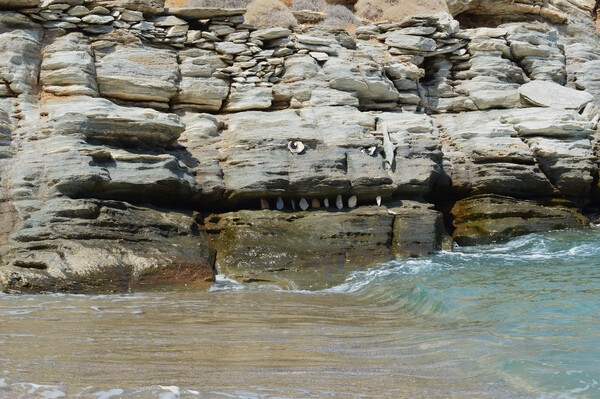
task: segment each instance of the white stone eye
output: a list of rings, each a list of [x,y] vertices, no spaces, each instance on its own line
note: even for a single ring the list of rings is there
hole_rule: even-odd
[[[376,146],[372,146],[370,147],[366,147],[361,149],[361,152],[366,154],[370,156],[374,156],[376,152],[377,148]]]
[[[302,152],[305,148],[304,144],[300,141],[293,141],[293,140],[288,142],[288,147],[291,152],[297,154]]]
[[[298,154],[302,153],[305,149],[305,148],[304,144],[300,141],[289,141],[288,144],[288,148],[292,154]]]

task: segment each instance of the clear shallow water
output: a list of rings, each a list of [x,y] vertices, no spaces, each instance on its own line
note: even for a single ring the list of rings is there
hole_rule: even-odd
[[[521,237],[505,244],[460,249],[424,259],[396,261],[354,274],[344,284],[319,292],[280,291],[269,287],[246,288],[222,278],[213,288],[96,296],[82,295],[0,296],[0,398],[71,397],[96,398],[393,398],[414,397],[565,398],[600,398],[600,231],[559,232]]]

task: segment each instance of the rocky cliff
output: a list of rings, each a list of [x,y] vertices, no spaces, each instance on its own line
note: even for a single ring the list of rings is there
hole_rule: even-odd
[[[600,44],[594,25],[595,1],[511,1],[496,9],[485,1],[449,1],[450,14],[415,15],[400,22],[381,22],[359,27],[353,32],[316,26],[262,29],[244,24],[244,10],[203,9],[165,9],[160,0],[0,0],[0,284],[5,292],[23,292],[121,290],[166,282],[189,283],[214,280],[215,271],[245,281],[309,288],[336,283],[347,271],[399,257],[424,255],[440,249],[446,237],[461,245],[486,243],[529,232],[589,226],[583,210],[593,210],[598,202],[597,104],[600,99]]]

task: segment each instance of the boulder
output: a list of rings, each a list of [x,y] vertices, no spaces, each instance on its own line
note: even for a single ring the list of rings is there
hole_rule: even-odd
[[[370,109],[382,109],[395,107],[399,98],[399,94],[393,84],[387,77],[381,65],[368,58],[358,58],[353,56],[351,52],[344,51],[337,57],[332,57],[325,62],[323,69],[329,80],[330,87],[337,90],[353,92],[358,99],[361,108]]]
[[[196,183],[191,171],[172,154],[138,153],[112,147],[90,144],[79,138],[65,135],[60,132],[55,135],[29,143],[17,153],[14,160],[15,164],[11,172],[12,191],[23,193],[34,182],[36,186],[45,187],[47,195],[64,195],[77,198],[96,198],[126,200],[130,202],[163,205],[190,204],[197,190]]]
[[[461,200],[456,203],[451,212],[454,218],[455,230],[452,237],[457,244],[463,246],[493,243],[526,234],[560,229],[589,227],[589,220],[577,211],[568,201],[558,200],[541,201],[519,200],[511,197],[494,195],[478,195]]]
[[[223,119],[227,128],[222,134],[222,166],[227,199],[232,202],[251,199],[272,198],[283,194],[299,198],[303,196],[334,196],[338,194],[354,193],[366,199],[389,193],[393,190],[391,178],[382,172],[383,160],[378,150],[371,155],[366,150],[372,147],[378,147],[380,142],[369,132],[376,127],[374,118],[351,107],[321,107],[296,111],[258,112],[254,111],[233,114]],[[372,182],[366,174],[359,175],[355,173],[367,164],[379,172],[372,175]],[[289,142],[303,142],[304,150],[298,154],[289,150]],[[390,185],[381,185],[382,181]],[[374,191],[373,186],[379,187]]]

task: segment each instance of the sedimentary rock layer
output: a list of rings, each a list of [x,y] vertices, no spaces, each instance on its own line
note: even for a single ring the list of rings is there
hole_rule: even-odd
[[[487,2],[449,2],[455,15],[480,16],[466,30],[449,14],[411,16],[400,22],[380,22],[357,27],[353,33],[321,26],[263,29],[244,24],[243,11],[212,8],[164,9],[162,2],[151,0],[49,0],[27,3],[0,1],[0,283],[6,292],[119,290],[167,281],[191,283],[213,279],[217,271],[245,281],[269,281],[285,286],[318,287],[342,280],[346,272],[398,257],[423,255],[438,249],[445,233],[461,245],[493,241],[533,231],[586,226],[581,207],[596,207],[598,178],[597,103],[600,91],[596,78],[600,49],[586,2],[501,3],[495,24],[484,18],[494,12]]]

